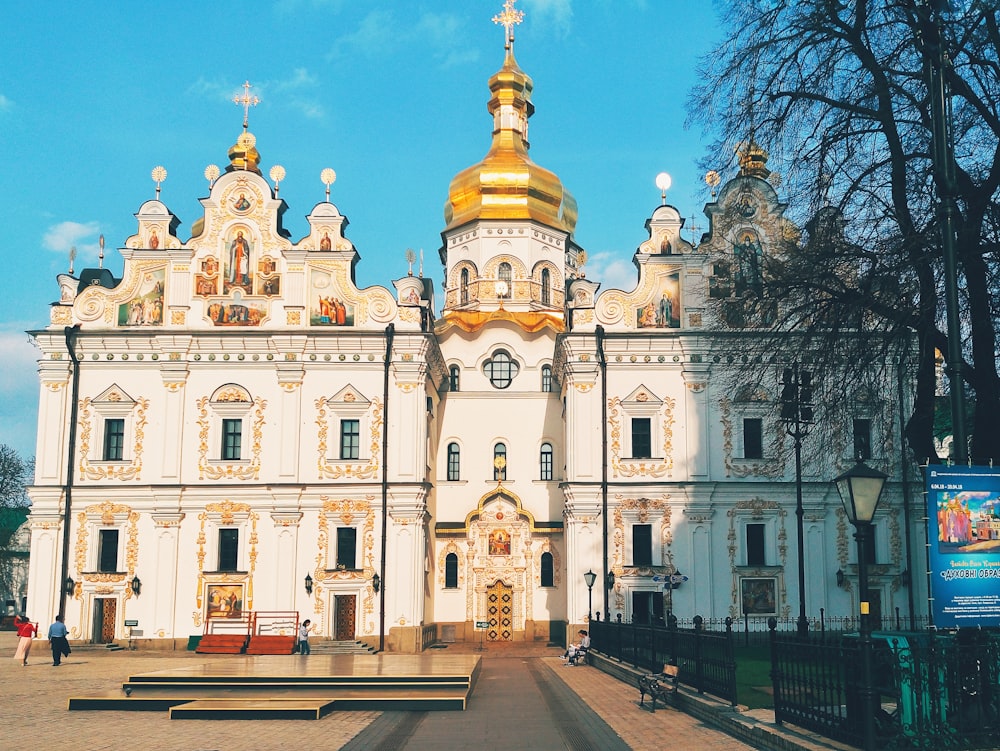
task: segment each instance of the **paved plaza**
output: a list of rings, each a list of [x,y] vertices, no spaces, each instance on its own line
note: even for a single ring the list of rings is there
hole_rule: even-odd
[[[166,712],[68,712],[67,696],[111,691],[132,674],[190,666],[194,663],[243,658],[225,655],[198,655],[187,652],[76,650],[62,666],[53,667],[46,639],[36,640],[27,668],[12,659],[16,638],[11,632],[0,634],[0,680],[3,686],[0,717],[10,748],[27,747],[49,751],[138,748],[168,751],[265,751],[281,749],[368,751],[396,749],[441,751],[501,746],[510,751],[529,749],[588,751],[659,750],[665,748],[738,751],[752,748],[676,709],[639,709],[636,689],[588,666],[564,668],[554,648],[492,648],[482,654],[484,662],[479,682],[466,712],[335,712],[320,721],[169,720]],[[290,654],[289,660],[311,659]]]

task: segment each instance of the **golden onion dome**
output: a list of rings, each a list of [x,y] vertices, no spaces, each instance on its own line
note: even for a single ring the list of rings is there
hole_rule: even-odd
[[[488,109],[494,120],[493,140],[489,151],[482,161],[459,172],[452,180],[445,209],[446,231],[477,219],[531,219],[572,234],[577,220],[577,202],[554,173],[535,164],[528,156],[529,143],[527,137],[528,119],[535,111],[530,99],[533,86],[531,78],[519,68],[513,54],[512,45],[508,44],[503,67],[488,81],[491,92]]]
[[[741,176],[752,176],[765,179],[771,174],[766,165],[768,158],[768,154],[756,141],[751,134],[750,140],[739,145],[737,150]]]
[[[231,163],[226,168],[226,173],[238,170],[245,170],[254,172],[260,176],[261,172],[259,167],[260,156],[255,147],[255,137],[245,130],[240,135],[235,144],[227,151]]]

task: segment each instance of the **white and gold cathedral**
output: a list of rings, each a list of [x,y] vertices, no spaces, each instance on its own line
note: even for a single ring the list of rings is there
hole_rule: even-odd
[[[210,190],[188,240],[175,235],[178,222],[159,198],[140,205],[136,233],[124,240],[122,279],[103,268],[62,275],[47,329],[31,332],[41,351],[37,464],[32,496],[28,612],[34,620],[51,620],[63,596],[71,639],[107,642],[139,629],[152,646],[181,647],[213,617],[293,612],[316,623],[319,637],[360,640],[391,651],[416,652],[436,641],[564,640],[597,612],[640,622],[661,619],[668,608],[681,617],[796,616],[798,606],[794,466],[777,416],[778,383],[734,387],[732,358],[721,356],[734,332],[710,300],[752,280],[760,258],[796,232],[767,178],[766,155],[751,144],[741,155],[741,168],[705,209],[710,228],[696,246],[680,237],[683,221],[675,207],[659,205],[637,235],[635,289],[605,291],[584,273],[585,252],[573,239],[578,207],[558,177],[527,156],[532,81],[515,62],[509,22],[503,65],[489,80],[492,144],[484,160],[458,173],[450,185],[444,216],[441,299],[428,278],[410,273],[386,287],[355,287],[356,249],[343,233],[347,220],[327,198],[308,213],[309,233],[296,241],[281,227],[286,204],[262,174],[255,139],[244,127],[223,170],[209,170]],[[856,590],[834,574],[855,572],[854,544],[830,478],[852,464],[851,435],[822,466],[806,466],[803,503],[809,616],[856,613]],[[898,483],[890,483],[879,513],[872,588],[884,614],[906,604],[899,582],[905,561]],[[871,464],[891,472],[894,405],[859,399],[873,434]],[[665,593],[662,577],[681,571],[687,580]]]

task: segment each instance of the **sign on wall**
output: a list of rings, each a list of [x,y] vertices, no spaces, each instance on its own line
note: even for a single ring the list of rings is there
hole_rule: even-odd
[[[936,627],[1000,626],[1000,468],[931,465],[926,472],[929,526],[929,565],[932,575],[933,613]]]

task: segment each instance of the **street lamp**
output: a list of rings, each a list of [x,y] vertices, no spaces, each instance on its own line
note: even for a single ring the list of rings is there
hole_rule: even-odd
[[[797,621],[797,634],[802,639],[808,638],[808,620],[806,615],[805,594],[804,537],[804,511],[802,495],[802,476],[801,453],[802,443],[814,421],[812,373],[800,369],[797,361],[790,367],[783,370],[780,418],[789,436],[793,438],[795,454],[796,511],[798,569],[799,613]]]
[[[871,526],[887,475],[866,465],[859,461],[853,468],[834,479],[848,519],[855,528],[855,537],[858,548],[858,561],[860,617],[859,642],[862,654],[863,670],[863,683],[859,691],[863,715],[863,747],[865,751],[874,751],[876,742],[875,733],[876,696],[872,681],[872,648],[869,595],[867,568],[867,546],[869,542]]]
[[[588,623],[592,618],[592,588],[598,575],[591,570],[587,571],[584,575],[585,582],[588,588]]]

